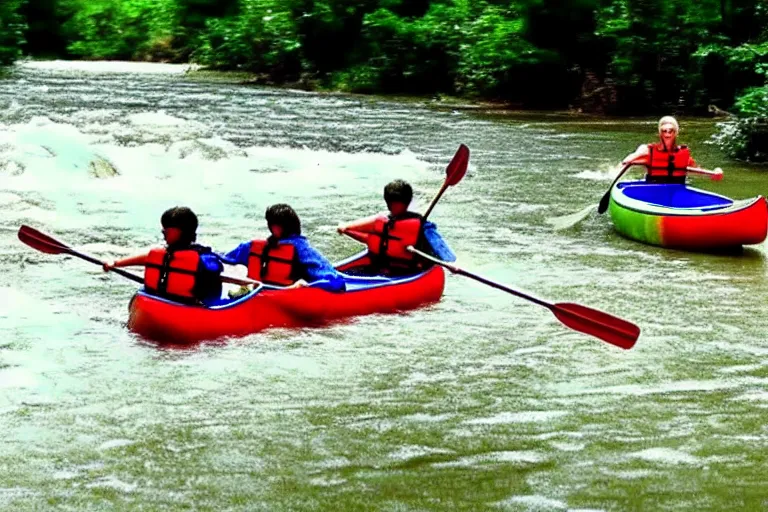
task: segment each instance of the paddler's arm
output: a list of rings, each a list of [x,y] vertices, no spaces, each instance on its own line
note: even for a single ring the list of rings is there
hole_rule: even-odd
[[[105,272],[110,270],[114,268],[132,266],[145,266],[147,258],[147,253],[142,254],[126,258],[110,262],[106,262],[101,266]]]
[[[366,233],[373,232],[375,221],[383,217],[386,218],[386,214],[378,214],[360,219],[344,224],[339,224],[336,231],[340,234],[344,234],[345,230],[351,230]]]
[[[209,273],[217,275],[221,273],[224,269],[220,255],[210,252],[212,253],[202,254],[200,257],[202,263],[204,267]]]
[[[644,165],[647,163],[648,151],[648,145],[640,145],[634,152],[626,157],[622,160],[621,165],[636,164]]]
[[[294,245],[298,259],[304,274],[301,278],[311,286],[334,292],[344,291],[346,287],[345,281],[341,275],[326,258],[310,245],[308,241],[303,237],[294,237],[289,240]]]
[[[330,263],[321,256],[324,262],[319,259],[313,259],[305,263],[306,275],[306,280],[311,286],[332,292],[340,292],[345,290],[346,284],[342,276],[333,267]]]
[[[234,249],[224,254],[216,254],[224,263],[231,265],[247,265],[251,249],[251,241],[243,242]]]
[[[424,225],[424,238],[431,248],[429,252],[439,259],[448,262],[456,262],[456,256],[439,233],[435,224],[428,221]]]
[[[220,277],[224,268],[219,255],[212,252],[200,254],[200,261],[203,271],[199,275],[196,281],[195,288],[195,293],[203,303],[209,305],[216,304],[221,297],[222,293],[222,282]]]

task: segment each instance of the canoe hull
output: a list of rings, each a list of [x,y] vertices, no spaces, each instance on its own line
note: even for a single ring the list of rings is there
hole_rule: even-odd
[[[680,208],[655,205],[634,200],[622,193],[622,188],[617,187],[612,191],[609,211],[616,230],[625,237],[648,244],[672,248],[695,250],[714,250],[731,248],[764,242],[768,229],[768,205],[762,196],[740,201],[733,201],[721,196],[694,189],[686,189],[702,196],[712,196],[713,206],[688,207]],[[655,184],[647,186],[662,187],[666,186]],[[629,186],[642,186],[630,182]]]
[[[134,296],[129,306],[128,326],[130,330],[152,340],[188,343],[219,338],[244,336],[275,327],[302,327],[323,325],[345,318],[374,313],[393,313],[411,309],[439,301],[443,293],[445,282],[445,274],[441,267],[434,267],[421,274],[388,283],[351,291],[336,293],[310,287],[286,290],[278,289],[261,289],[225,306],[210,308],[183,305],[147,294],[141,291]]]

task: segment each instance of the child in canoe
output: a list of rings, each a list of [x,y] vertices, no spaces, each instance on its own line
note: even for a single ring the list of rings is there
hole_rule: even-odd
[[[299,217],[292,207],[286,204],[276,204],[267,208],[265,216],[270,235],[267,239],[257,239],[245,242],[222,256],[224,263],[244,265],[248,267],[248,277],[272,285],[296,288],[311,285],[333,292],[345,290],[345,281],[328,260],[312,247],[305,237],[301,235],[301,226]]]
[[[222,288],[220,276],[224,266],[210,248],[195,243],[198,220],[193,211],[186,207],[174,207],[164,212],[161,218],[162,231],[166,246],[161,248],[153,248],[147,253],[103,264],[103,268],[106,272],[113,268],[140,265],[145,266],[144,279],[145,290],[150,293],[180,302],[189,304],[214,302],[220,299]]]
[[[420,214],[407,210],[413,198],[413,191],[410,184],[402,180],[395,180],[384,187],[384,199],[388,209],[388,213],[376,215],[337,226],[337,231],[341,234],[346,234],[366,244],[368,248],[368,256],[372,273],[392,276],[411,275],[422,271],[432,265],[405,249],[409,245],[444,261],[454,262],[456,257],[439,234],[435,225],[426,221]]]

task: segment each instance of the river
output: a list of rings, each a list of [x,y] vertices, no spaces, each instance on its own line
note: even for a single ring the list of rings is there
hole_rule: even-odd
[[[558,113],[516,113],[444,107],[426,100],[328,94],[244,86],[187,75],[183,66],[113,63],[30,62],[13,68],[0,84],[0,510],[192,509],[197,510],[758,510],[768,508],[768,375],[766,254],[762,244],[737,255],[708,255],[654,248],[619,237],[606,216],[594,215],[572,230],[554,232],[544,220],[597,202],[610,184],[615,163],[655,135],[655,119],[608,119]],[[634,350],[625,351],[563,327],[547,309],[452,274],[440,303],[400,315],[372,315],[318,329],[278,330],[182,350],[163,348],[126,331],[127,305],[136,285],[78,259],[39,253],[16,240],[17,227],[26,223],[100,258],[124,257],[161,240],[159,216],[168,207],[187,204],[200,216],[199,241],[223,251],[264,232],[264,208],[285,201],[296,207],[309,240],[333,261],[351,255],[359,246],[334,232],[336,224],[382,210],[383,185],[395,178],[409,179],[416,191],[415,208],[423,211],[443,181],[445,166],[461,142],[472,150],[468,175],[446,193],[431,216],[464,268],[553,302],[578,302],[632,320],[644,329]],[[682,118],[682,137],[702,167],[725,169],[722,183],[694,179],[697,186],[739,198],[768,193],[766,171],[730,162],[708,140],[717,129],[713,120]]]

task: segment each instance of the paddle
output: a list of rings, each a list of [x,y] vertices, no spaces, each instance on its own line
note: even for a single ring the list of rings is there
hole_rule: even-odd
[[[607,191],[603,196],[599,202],[597,212],[602,215],[608,208],[610,200],[610,194],[613,188],[619,180],[632,165],[635,165],[632,163],[628,163],[623,167],[619,173],[615,178]]]
[[[459,148],[446,168],[446,178],[441,188],[432,201],[423,217],[425,220],[447,188],[456,185],[462,180],[466,173],[470,154],[469,148],[465,144],[460,144]],[[366,244],[369,234],[347,228],[341,233],[361,243]]]
[[[558,320],[571,329],[590,335],[624,349],[629,349],[633,347],[640,334],[640,328],[634,324],[614,316],[582,305],[571,303],[561,303],[553,304],[526,294],[472,273],[433,257],[409,246],[407,250],[433,263],[444,267],[455,273],[465,276],[547,308],[555,315]]]
[[[466,173],[470,154],[469,148],[461,143],[454,156],[446,168],[446,178],[441,188],[434,198],[423,216],[425,220],[430,214],[436,204],[448,187],[458,184],[462,179]]]
[[[560,230],[572,227],[584,220],[597,208],[598,213],[604,213],[608,208],[610,197],[610,193],[614,186],[630,167],[635,164],[631,163],[625,165],[613,181],[611,185],[598,204],[592,204],[577,212],[563,216],[558,217],[548,218],[547,222],[553,226],[555,230]]]
[[[26,225],[23,225],[19,228],[18,235],[19,240],[31,247],[41,252],[49,254],[69,254],[103,267],[104,262],[93,257],[77,251],[71,248],[54,238]],[[246,285],[252,284],[257,285],[263,284],[261,282],[245,278],[238,278],[230,276],[220,275],[221,281],[235,284]],[[143,284],[144,281],[142,277],[126,271],[116,268],[112,268],[111,271],[138,283]]]
[[[718,167],[713,170],[708,170],[700,168],[688,167],[687,172],[700,175],[706,176],[715,181],[721,181],[723,178],[723,170]]]
[[[18,237],[20,241],[33,248],[41,252],[49,254],[69,254],[80,258],[92,263],[102,266],[104,262],[92,257],[78,252],[70,248],[62,243],[39,231],[23,224],[18,231]],[[138,283],[143,284],[143,278],[132,273],[118,269],[113,269],[114,272],[120,275]]]

